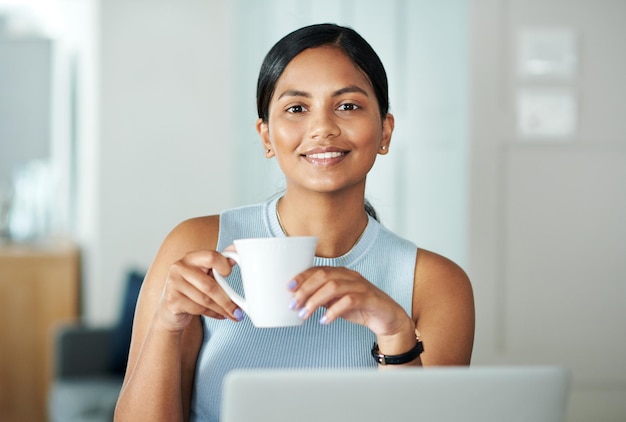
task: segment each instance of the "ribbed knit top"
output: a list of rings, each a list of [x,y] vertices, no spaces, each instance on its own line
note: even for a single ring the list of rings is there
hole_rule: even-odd
[[[325,326],[318,322],[325,310],[319,309],[302,326],[274,328],[256,328],[247,317],[239,322],[202,317],[204,337],[197,363],[191,413],[191,421],[219,421],[222,380],[231,369],[248,368],[353,368],[376,367],[376,363],[369,353],[376,336],[366,327],[339,319]],[[314,266],[346,267],[356,271],[389,295],[411,315],[415,263],[417,248],[414,244],[397,236],[370,217],[365,231],[354,247],[345,255],[334,258],[315,257]],[[284,237],[276,212],[278,196],[264,203],[228,210],[221,214],[217,249],[222,251],[236,239],[266,237]],[[237,293],[244,294],[238,266],[235,266],[228,279]]]

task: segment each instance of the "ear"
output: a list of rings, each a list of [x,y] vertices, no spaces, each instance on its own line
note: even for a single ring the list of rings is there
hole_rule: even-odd
[[[390,113],[388,113],[383,121],[382,135],[380,144],[379,149],[379,154],[384,155],[388,153],[392,135],[395,125],[395,121],[394,116]]]
[[[271,158],[275,156],[274,151],[270,140],[268,123],[263,120],[264,119],[259,118],[256,122],[256,129],[262,141],[266,158]]]

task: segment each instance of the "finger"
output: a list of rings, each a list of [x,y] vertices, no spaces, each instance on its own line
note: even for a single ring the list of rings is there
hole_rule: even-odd
[[[349,312],[353,311],[359,307],[359,301],[355,295],[347,295],[340,298],[327,307],[326,311],[319,321],[322,324],[329,324],[348,313]]]
[[[289,290],[294,291],[294,292],[300,289],[304,282],[310,279],[317,274],[331,271],[333,267],[312,267],[295,276],[292,280],[289,281],[287,286]]]
[[[232,252],[236,252],[236,247],[233,245],[235,244],[232,244],[230,245],[223,250],[225,251]],[[236,265],[236,261],[235,260],[231,258],[227,258],[228,262],[231,266],[232,269],[232,266]],[[221,272],[220,274],[222,274]]]
[[[294,277],[295,278],[288,283],[288,288],[293,291],[295,295],[304,297],[309,295],[323,285],[328,280],[341,277],[342,271],[349,271],[344,268],[326,267],[314,267],[306,270]]]
[[[327,307],[334,303],[341,298],[349,294],[355,294],[360,289],[357,284],[351,283],[346,279],[335,276],[339,275],[334,273],[334,277],[329,277],[325,274],[322,284],[312,280],[310,285],[307,280],[307,285],[300,289],[294,297],[297,305],[302,304],[300,309],[299,316],[305,319],[309,317],[320,307]],[[308,297],[302,296],[305,292],[314,287],[316,288],[310,293]]]
[[[157,313],[162,319],[166,326],[175,331],[184,329],[188,324],[192,316],[197,315],[202,315],[206,310],[204,307],[190,300],[178,290],[170,286],[166,286],[162,294]],[[171,282],[168,279],[168,284]]]
[[[220,298],[219,296],[223,293],[218,286],[214,287],[210,285],[216,283],[198,281],[194,282],[189,281],[190,277],[179,283],[176,287],[185,298],[202,308],[201,313],[209,311],[225,316],[232,316],[234,309],[230,310],[229,298]],[[209,277],[205,275],[204,277],[210,281]]]
[[[223,320],[227,319],[224,315],[216,313],[210,310],[205,311],[202,315],[212,319]]]
[[[318,306],[323,306],[355,287],[359,284],[354,282],[356,276],[360,277],[359,273],[343,268],[323,267],[319,267],[314,271],[307,270],[296,277],[297,287],[294,291],[293,299],[290,305],[293,309],[300,309],[302,317],[306,318],[316,310]]]
[[[201,268],[204,273],[208,273],[212,269],[224,276],[228,276],[230,274],[232,266],[230,260],[220,253],[216,251],[197,251],[188,253],[178,262],[185,266],[191,266]]]
[[[220,315],[222,320],[227,316],[227,312],[208,297],[179,275],[176,275],[168,280],[163,296],[164,307],[168,309],[171,314],[178,315],[186,314],[195,315],[212,315],[210,316]]]
[[[305,303],[314,291],[318,289],[329,276],[330,271],[328,268],[318,267],[314,269],[309,269],[299,274],[291,280],[286,287],[294,293],[293,297],[289,305],[290,308],[294,310],[302,309]]]
[[[241,320],[242,314],[238,307],[223,290],[217,283],[210,274],[205,273],[204,269],[200,268],[177,264],[175,267],[174,275],[171,276],[177,287],[189,300],[217,313],[225,316],[233,320]],[[188,262],[193,262],[198,256],[193,257],[188,257]],[[227,264],[229,271],[231,267]]]

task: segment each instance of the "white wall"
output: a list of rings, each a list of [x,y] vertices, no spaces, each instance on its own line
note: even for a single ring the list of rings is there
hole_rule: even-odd
[[[186,218],[214,213],[233,205],[232,164],[233,133],[230,122],[233,105],[231,92],[232,58],[232,10],[229,2],[194,0],[174,2],[166,0],[135,1],[107,0],[100,4],[100,93],[101,103],[97,172],[97,239],[91,268],[87,269],[84,297],[86,317],[96,322],[111,322],[117,314],[125,271],[134,266],[146,269],[163,238],[174,225]]]
[[[626,421],[626,323],[626,307],[622,304],[626,294],[626,268],[623,264],[623,254],[626,249],[626,122],[621,111],[626,94],[626,51],[618,44],[626,38],[626,2],[609,0],[568,1],[564,0],[473,0],[471,10],[471,120],[470,263],[469,269],[475,290],[477,310],[477,331],[474,363],[480,364],[557,364],[569,368],[573,377],[568,421]],[[578,60],[574,76],[570,78],[521,79],[516,73],[517,37],[520,29],[570,29],[575,35]],[[577,125],[574,133],[561,139],[525,139],[517,132],[515,98],[519,91],[529,89],[556,89],[572,93],[577,100]]]

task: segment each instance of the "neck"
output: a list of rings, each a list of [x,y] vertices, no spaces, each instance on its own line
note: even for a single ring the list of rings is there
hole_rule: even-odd
[[[280,222],[285,233],[291,236],[318,236],[316,255],[323,257],[337,257],[345,254],[351,250],[361,236],[367,225],[368,218],[364,208],[364,201],[363,192],[359,195],[329,195],[323,194],[301,198],[292,192],[287,191],[279,201],[277,207]]]

